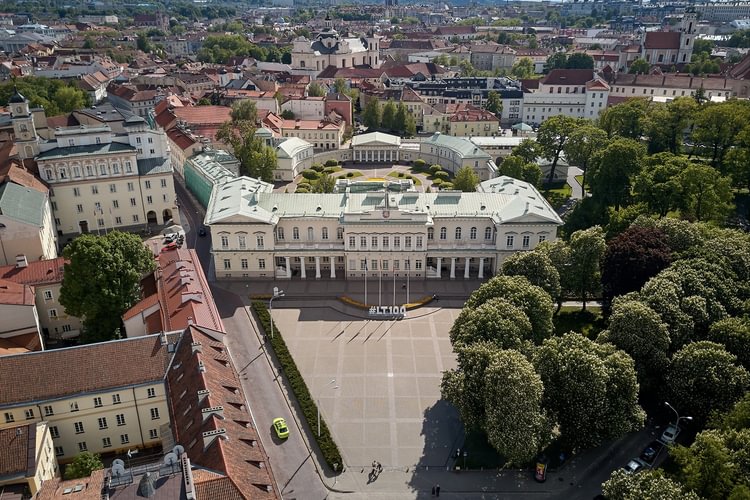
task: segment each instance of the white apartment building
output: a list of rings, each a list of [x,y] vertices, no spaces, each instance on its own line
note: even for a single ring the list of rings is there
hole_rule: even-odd
[[[539,89],[533,92],[524,94],[523,103],[523,121],[530,124],[540,124],[552,116],[563,115],[576,118],[596,119],[607,105],[610,88],[606,82],[594,74],[593,70],[577,69],[555,69],[539,82]]]
[[[308,96],[300,98],[290,98],[281,105],[281,111],[288,111],[294,114],[294,118],[306,120],[322,120],[325,115],[325,97],[315,97]]]
[[[16,426],[21,422],[32,423],[43,421],[47,423],[54,445],[54,452],[59,462],[71,461],[79,452],[106,453],[122,452],[135,448],[153,447],[162,444],[162,436],[168,448],[172,440],[164,377],[171,357],[168,347],[170,337],[155,335],[39,352],[5,356],[0,364],[0,374],[5,390],[0,393],[0,429]]]
[[[487,278],[496,273],[504,259],[518,251],[532,250],[541,242],[554,240],[561,219],[535,188],[527,183],[506,177],[495,178],[482,183],[477,193],[450,191],[429,193],[385,191],[385,184],[378,191],[317,194],[258,193],[251,190],[254,179],[241,177],[214,187],[205,220],[212,233],[212,250],[217,278],[322,279],[361,279],[367,277],[427,279]]]
[[[466,138],[447,135],[437,132],[428,138],[422,140],[419,145],[419,153],[418,157],[426,161],[428,165],[439,164],[446,170],[454,174],[462,167],[467,166],[473,168],[482,182],[494,178],[497,174],[497,167],[491,156]],[[402,153],[402,159],[413,160],[418,158],[408,158]]]
[[[30,261],[50,259],[57,257],[57,237],[52,212],[52,205],[48,194],[29,187],[22,186],[11,181],[7,181],[0,185],[0,265],[15,264],[17,255],[24,255]]]

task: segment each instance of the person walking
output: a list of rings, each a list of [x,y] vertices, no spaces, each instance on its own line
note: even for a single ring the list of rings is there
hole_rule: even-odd
[[[437,497],[441,496],[440,495],[440,486],[438,483],[435,488],[436,496]]]

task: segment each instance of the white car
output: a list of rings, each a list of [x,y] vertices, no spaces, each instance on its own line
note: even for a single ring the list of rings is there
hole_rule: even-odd
[[[648,464],[639,458],[632,458],[627,464],[624,469],[627,474],[633,474],[643,469],[648,467]]]
[[[660,439],[664,444],[669,445],[673,444],[676,440],[680,432],[680,428],[674,425],[669,425],[664,431]]]

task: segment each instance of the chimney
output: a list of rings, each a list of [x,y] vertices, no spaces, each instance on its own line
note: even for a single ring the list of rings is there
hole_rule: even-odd
[[[199,372],[204,373],[206,370],[205,366],[202,361],[199,361],[199,362],[198,366]]]
[[[201,353],[202,351],[202,344],[199,342],[192,342],[191,345],[191,352],[193,353],[197,353],[195,352]]]
[[[28,262],[26,256],[23,254],[21,254],[16,256],[16,267],[19,268],[24,268],[28,267]]]
[[[199,404],[203,402],[210,394],[210,390],[198,390],[197,393],[198,402]]]
[[[185,496],[187,500],[195,500],[196,498],[195,490],[190,462],[190,461],[186,453],[183,453],[180,459],[182,463],[181,462],[181,466],[183,477],[183,482],[184,486]]]
[[[218,438],[224,439],[228,439],[228,436],[226,436],[226,429],[224,428],[208,431],[202,433],[204,445],[204,451]]]
[[[221,419],[224,419],[224,410],[223,406],[216,406],[214,407],[204,408],[201,410],[202,416],[202,421],[204,422],[209,419],[213,415],[215,415]]]

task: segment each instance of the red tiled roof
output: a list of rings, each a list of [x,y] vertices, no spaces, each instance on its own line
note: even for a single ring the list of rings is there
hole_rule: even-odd
[[[81,123],[74,117],[72,113],[67,113],[69,114],[60,115],[47,118],[47,126],[52,129],[58,127],[62,127],[77,126]]]
[[[172,423],[176,441],[184,447],[192,463],[227,475],[229,482],[213,479],[201,473],[198,479],[210,498],[266,499],[279,498],[268,459],[263,449],[257,432],[252,425],[252,420],[237,372],[224,342],[224,333],[190,325],[183,335],[176,351],[173,366],[179,368],[168,370],[167,379],[170,396]],[[202,409],[222,407],[221,415],[217,412],[205,416]],[[203,432],[220,431],[204,443]],[[184,392],[184,397],[177,397]]]
[[[34,459],[35,457],[36,423],[11,427],[0,430],[0,477],[14,476],[29,477],[34,475],[36,467]]]
[[[0,279],[0,304],[7,305],[20,305],[31,306],[35,304],[33,289],[28,285],[21,285],[5,279]]]
[[[162,345],[162,336],[145,336],[100,343],[3,357],[0,366],[0,378],[3,382],[3,389],[0,393],[0,406],[46,400],[70,395],[106,389],[111,389],[162,380],[171,355],[167,351],[166,345]]]
[[[584,85],[595,77],[592,69],[554,69],[541,81],[546,85]]]
[[[644,43],[644,47],[647,49],[669,49],[678,50],[680,47],[680,32],[647,32]]]
[[[191,124],[214,124],[219,125],[231,118],[231,108],[227,106],[186,106],[174,108],[172,111],[177,118]]]
[[[148,309],[154,307],[158,302],[158,294],[153,294],[148,296],[141,300],[136,304],[128,310],[122,316],[123,320],[128,320],[142,313]]]
[[[62,257],[53,259],[31,262],[25,267],[17,267],[14,265],[0,267],[0,279],[8,280],[18,284],[33,285],[62,283],[64,265],[67,261]]]
[[[177,145],[182,151],[186,150],[198,142],[188,135],[177,128],[173,128],[167,131],[167,135],[171,141]]]
[[[44,482],[38,496],[34,497],[37,500],[57,500],[70,497],[76,500],[100,500],[102,497],[102,490],[105,483],[107,469],[100,469],[92,472],[89,476],[77,479],[63,480],[59,477],[55,477]],[[63,493],[69,489],[73,489],[79,485],[83,485],[83,490],[73,493]]]
[[[450,122],[499,122],[499,119],[493,114],[488,111],[481,109],[471,105],[467,105],[465,108],[457,112],[450,117]]]
[[[6,338],[0,338],[0,356],[5,356],[13,354],[20,354],[32,351],[38,351],[42,350],[41,340],[38,332],[35,332]]]

